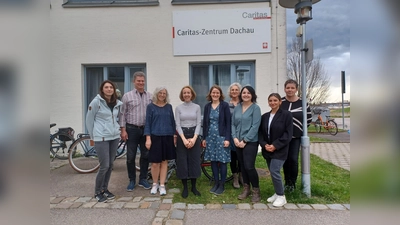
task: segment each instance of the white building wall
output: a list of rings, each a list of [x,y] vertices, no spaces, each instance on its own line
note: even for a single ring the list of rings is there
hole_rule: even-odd
[[[256,92],[258,96],[258,102],[263,113],[269,110],[267,96],[272,92],[283,94],[283,84],[286,79],[286,18],[285,9],[279,6],[277,1],[259,3],[215,4],[187,5],[172,5],[170,0],[160,0],[159,6],[125,7],[62,8],[63,0],[51,0],[52,7],[50,11],[51,27],[51,94],[50,121],[56,123],[60,126],[71,126],[78,132],[82,132],[84,128],[84,87],[84,65],[97,64],[130,64],[145,63],[147,74],[147,89],[151,92],[158,86],[165,85],[170,93],[171,103],[174,109],[181,102],[178,97],[181,87],[189,84],[189,63],[194,62],[249,61],[255,61]],[[173,56],[172,27],[172,11],[177,10],[199,10],[237,8],[255,8],[257,7],[271,7],[272,16],[271,20],[272,48],[271,53],[263,54],[243,54],[231,55]]]

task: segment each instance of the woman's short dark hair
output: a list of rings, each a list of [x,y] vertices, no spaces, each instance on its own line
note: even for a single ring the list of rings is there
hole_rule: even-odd
[[[225,100],[223,99],[225,98],[223,93],[221,87],[217,85],[213,85],[210,89],[208,95],[206,96],[206,100],[208,101],[212,101],[211,93],[214,88],[220,91],[220,96],[219,100],[221,101]]]
[[[241,98],[243,90],[246,89],[249,91],[252,96],[251,101],[254,103],[256,103],[257,96],[253,87],[249,86],[244,86],[241,90],[239,97],[239,102],[243,102],[242,97]]]
[[[270,98],[271,97],[276,97],[279,101],[283,101],[282,100],[281,96],[277,93],[271,93],[268,97],[268,101]]]
[[[186,88],[190,89],[192,95],[191,97],[191,101],[193,101],[196,97],[196,93],[192,87],[188,85],[186,86],[184,86],[181,90],[180,94],[179,95],[180,100],[183,101],[184,101],[183,94],[183,90]]]
[[[292,79],[287,80],[284,84],[285,89],[287,85],[288,84],[295,84],[296,89],[298,89],[298,82]]]
[[[114,104],[115,106],[117,99],[116,86],[113,82],[109,80],[106,80],[102,82],[99,89],[99,93],[101,97],[105,100],[106,100],[107,103]],[[103,88],[106,83],[107,83],[111,84],[114,90],[114,91],[110,99],[111,100],[106,99],[104,94],[103,92]]]

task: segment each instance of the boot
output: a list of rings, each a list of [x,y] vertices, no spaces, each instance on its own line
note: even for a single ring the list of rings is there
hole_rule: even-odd
[[[239,180],[239,176],[238,173],[234,173],[233,176],[233,187],[237,189],[240,188]]]
[[[210,193],[215,194],[215,192],[218,188],[218,186],[219,182],[217,181],[216,182],[215,180],[214,185],[210,190]]]
[[[224,182],[220,181],[218,187],[215,191],[214,194],[219,195],[223,193],[224,191]]]
[[[260,202],[261,198],[260,193],[260,189],[258,188],[254,188],[253,186],[252,193],[252,200],[251,198],[252,203],[255,203]]]
[[[239,184],[240,184],[244,185],[242,173],[238,173],[239,175]]]
[[[243,184],[243,190],[242,192],[238,197],[239,200],[243,200],[247,198],[250,194],[250,188],[248,184]]]

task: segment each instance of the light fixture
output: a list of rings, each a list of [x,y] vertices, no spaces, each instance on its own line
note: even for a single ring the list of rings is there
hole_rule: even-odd
[[[249,72],[250,70],[244,66],[237,66],[236,71],[238,75],[238,79],[240,84],[241,84],[244,78],[244,73]]]

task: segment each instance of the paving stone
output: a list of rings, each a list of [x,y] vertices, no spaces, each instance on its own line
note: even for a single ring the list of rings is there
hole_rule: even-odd
[[[313,209],[310,205],[306,204],[298,204],[296,205],[300,208],[298,209]]]
[[[346,209],[350,210],[350,204],[343,204],[345,208],[348,208]]]
[[[67,202],[63,202],[58,204],[53,208],[62,209],[66,209],[70,207],[73,203]]]
[[[82,206],[82,208],[91,208],[97,203],[95,202],[87,202],[88,203],[84,203]]]
[[[186,203],[174,203],[173,205],[173,209],[186,209]]]
[[[50,209],[55,208],[55,206],[58,204],[50,204]]]
[[[162,203],[159,208],[161,210],[169,210],[170,209],[172,204],[167,203],[167,204]]]
[[[288,203],[284,205],[284,208],[287,209],[299,209],[296,204],[290,203]]]
[[[149,202],[144,202],[140,204],[140,208],[142,209],[146,209],[150,207],[151,203]]]
[[[180,193],[180,189],[176,188],[171,188],[173,189],[169,189],[168,192],[173,193]]]
[[[172,204],[172,199],[164,199],[163,198],[162,203],[168,203]]]
[[[185,212],[181,210],[178,210],[174,209],[171,214],[170,218],[173,219],[182,219],[184,218]]]
[[[152,223],[152,225],[162,225],[163,223],[163,218],[155,218]]]
[[[74,209],[78,208],[84,204],[81,202],[75,202],[71,205],[70,209]]]
[[[222,204],[222,208],[225,209],[236,209],[236,205],[234,204]]]
[[[159,201],[162,199],[159,197],[146,197],[145,196],[144,201],[149,202]]]
[[[166,225],[183,225],[183,221],[181,220],[167,220],[166,223]]]
[[[325,205],[321,204],[311,204],[311,205],[314,209],[323,210],[327,209],[329,208]]]
[[[339,204],[327,204],[328,207],[333,210],[346,210],[346,209],[343,205]]]
[[[124,208],[128,208],[130,209],[137,208],[135,209],[139,208],[139,204],[141,203],[138,202],[129,202],[125,204]]]
[[[204,204],[188,204],[188,209],[204,209]]]
[[[117,199],[117,202],[127,202],[132,201],[133,198],[131,197],[121,197]]]
[[[253,205],[253,209],[268,209],[268,206],[266,204],[260,203],[256,203],[254,204]]]
[[[169,213],[169,211],[167,210],[161,210],[157,212],[156,217],[162,217],[164,218],[168,217]]]
[[[142,197],[136,197],[131,201],[136,202],[137,202],[141,201]]]
[[[204,207],[207,209],[222,209],[222,205],[220,204],[208,204]]]
[[[152,202],[150,208],[154,209],[158,209],[160,205],[160,203],[158,202]]]
[[[274,210],[278,209],[282,209],[282,207],[275,207],[271,204],[273,203],[269,203],[267,204],[270,209],[274,209]]]
[[[237,205],[238,209],[251,209],[251,208],[250,204],[246,203],[240,203]]]
[[[68,197],[64,199],[63,198],[62,202],[73,202],[79,198],[80,197]]]
[[[85,203],[83,202],[88,202],[93,198],[91,197],[80,197],[76,200],[74,201],[76,202],[80,202]]]
[[[126,203],[124,202],[115,202],[110,204],[112,209],[122,209]]]
[[[165,198],[173,198],[174,197],[174,193],[166,193],[168,194],[163,197]]]
[[[50,202],[56,198],[57,197],[50,197]]]
[[[60,203],[64,198],[65,200],[65,197],[58,197],[54,198],[54,199],[50,201],[50,204],[56,204]]]
[[[100,208],[104,209],[105,208],[109,208],[110,206],[110,205],[104,202],[100,202],[96,204],[95,204],[93,208]]]

